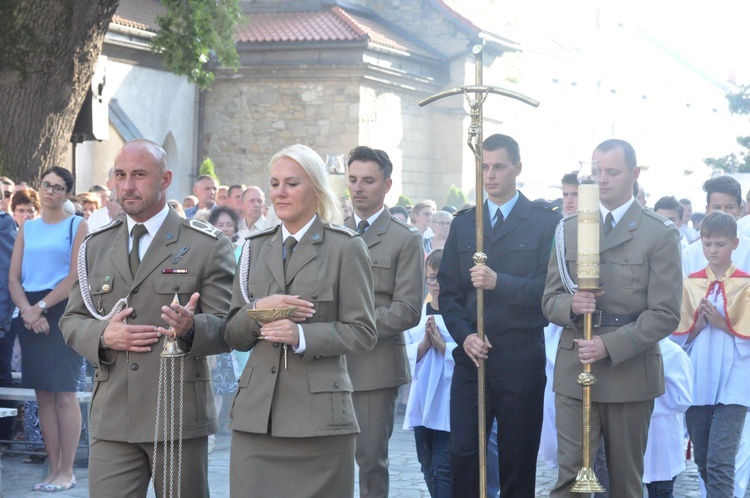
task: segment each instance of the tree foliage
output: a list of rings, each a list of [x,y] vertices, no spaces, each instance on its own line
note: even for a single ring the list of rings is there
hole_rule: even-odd
[[[239,62],[234,40],[234,28],[241,16],[238,0],[160,0],[167,9],[167,13],[157,17],[160,30],[152,41],[152,50],[164,56],[165,65],[177,74],[183,75],[202,89],[208,88],[214,80],[213,69],[219,64],[225,67],[238,68]]]
[[[18,181],[36,182],[41,171],[51,166],[63,164],[76,118],[86,95],[108,26],[118,4],[118,0],[55,0],[25,0],[21,1],[0,1],[0,93],[2,100],[0,107],[0,172]]]
[[[215,172],[215,166],[213,162],[210,158],[205,158],[201,164],[199,170],[199,175],[207,175],[213,178],[219,183],[219,179]]]
[[[19,181],[37,182],[40,172],[52,166],[64,164],[75,122],[85,98],[110,23],[120,0],[0,0],[0,147],[0,173]],[[219,64],[229,67],[236,66],[238,60],[234,45],[234,27],[240,17],[239,0],[161,0],[167,11],[159,20],[161,29],[153,48],[162,55],[168,68],[204,88],[213,81],[212,70]]]
[[[706,165],[715,169],[719,168],[728,173],[750,173],[750,136],[737,137],[737,142],[741,149],[738,153],[733,153],[717,158],[709,158],[703,160]],[[729,108],[732,113],[738,115],[750,115],[750,85],[741,87],[736,93],[728,93]]]
[[[456,207],[457,209],[461,209],[461,208],[467,201],[465,194],[459,188],[452,184],[448,192],[446,203],[448,205]]]
[[[405,206],[410,206],[413,204],[410,198],[402,194],[402,195],[399,196],[397,203],[398,206],[402,206],[407,207]]]

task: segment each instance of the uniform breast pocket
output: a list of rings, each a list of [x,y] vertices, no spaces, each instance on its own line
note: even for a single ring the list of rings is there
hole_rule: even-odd
[[[527,234],[519,234],[523,236],[510,238],[505,242],[506,252],[504,258],[503,269],[511,274],[520,275],[527,275],[535,271],[537,258],[536,252],[539,246],[539,242],[538,238],[528,237]]]
[[[88,275],[88,284],[93,303],[99,313],[102,314],[109,311],[114,305],[115,301],[115,297],[113,293],[115,279],[115,275]]]
[[[639,272],[641,271],[644,259],[642,252],[628,252],[626,253],[612,255],[609,259],[612,282],[614,286],[622,288],[640,288],[642,284],[639,280]]]
[[[198,286],[197,277],[193,275],[184,275],[175,274],[171,275],[159,275],[154,278],[154,289],[157,294],[167,294],[174,295],[175,293],[180,294],[185,294],[190,295],[199,290]]]
[[[270,291],[271,281],[265,281],[255,280],[249,279],[248,284],[248,296],[250,300],[260,299],[268,296],[272,293]]]
[[[379,252],[371,252],[371,265],[374,282],[374,290],[376,293],[380,292],[392,294],[394,287],[394,277],[392,271],[392,255],[387,253]]]
[[[328,282],[311,282],[309,283],[295,283],[290,293],[299,295],[301,299],[312,302],[316,311],[316,315],[309,321],[320,321],[315,319],[319,317],[326,317],[337,316],[337,303],[334,299],[334,292],[333,285]]]
[[[310,409],[315,427],[319,429],[327,429],[350,426],[355,418],[351,396],[353,387],[347,374],[343,373],[339,374],[324,372],[326,373],[312,373],[308,374],[311,397]]]

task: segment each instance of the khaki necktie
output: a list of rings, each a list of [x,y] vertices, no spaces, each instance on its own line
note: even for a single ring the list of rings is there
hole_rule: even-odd
[[[135,277],[141,261],[139,251],[140,242],[142,237],[148,233],[148,232],[144,224],[136,224],[132,230],[133,241],[131,250],[129,254],[129,264],[131,271],[131,275]]]
[[[289,263],[293,254],[294,248],[298,242],[294,236],[288,236],[284,243],[284,270],[286,275],[289,265]]]
[[[614,227],[614,221],[613,216],[611,212],[610,212],[606,215],[604,225],[605,236],[608,236],[610,234]]]
[[[357,231],[361,236],[365,232],[369,225],[369,222],[366,220],[361,220],[358,225],[357,227]]]

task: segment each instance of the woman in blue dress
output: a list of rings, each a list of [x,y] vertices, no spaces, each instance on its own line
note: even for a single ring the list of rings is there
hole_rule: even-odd
[[[22,351],[22,386],[35,389],[41,430],[49,461],[49,473],[43,481],[34,486],[34,490],[49,491],[63,491],[74,486],[73,464],[81,430],[81,411],[76,396],[76,384],[80,377],[82,357],[65,343],[57,322],[64,311],[71,286],[77,277],[76,260],[79,248],[87,232],[86,222],[80,217],[66,213],[62,207],[74,186],[73,174],[61,167],[53,167],[43,173],[40,185],[42,212],[40,219],[26,221],[17,234],[11,261],[9,276],[9,287],[12,299],[21,312],[11,325],[17,331]]]

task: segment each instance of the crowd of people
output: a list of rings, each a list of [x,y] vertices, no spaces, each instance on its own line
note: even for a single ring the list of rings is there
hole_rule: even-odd
[[[487,431],[491,435],[488,496],[534,497],[537,457],[560,470],[552,496],[567,497],[582,465],[582,394],[576,377],[587,363],[598,380],[591,388],[591,463],[608,496],[642,496],[644,483],[650,497],[671,496],[675,476],[685,469],[686,433],[690,438],[707,496],[744,496],[750,473],[750,424],[745,424],[750,400],[741,385],[748,370],[750,339],[744,305],[750,297],[750,221],[738,181],[726,175],[706,180],[706,217],[694,214],[689,200],[665,197],[648,207],[633,147],[621,140],[606,140],[592,152],[600,198],[600,290],[578,288],[577,246],[578,178],[574,172],[562,176],[560,200],[528,200],[515,184],[523,169],[519,145],[510,136],[495,134],[483,143],[483,171],[486,199],[481,206],[438,206],[430,199],[408,206],[386,206],[393,166],[387,152],[362,145],[351,150],[347,164],[348,199],[340,200],[330,187],[320,155],[302,144],[282,149],[270,159],[267,184],[222,186],[211,176],[197,176],[192,193],[180,201],[165,195],[173,177],[163,148],[145,139],[128,142],[117,155],[106,184],[74,197],[74,176],[58,166],[42,173],[38,190],[0,177],[0,269],[10,276],[0,294],[0,384],[12,386],[12,370],[20,370],[22,386],[35,389],[38,407],[26,406],[30,426],[39,425],[50,472],[32,489],[54,493],[75,487],[73,462],[83,423],[76,394],[87,374],[91,376],[89,491],[92,496],[145,496],[151,479],[158,496],[190,489],[190,496],[208,496],[208,457],[218,430],[231,430],[230,489],[231,495],[352,497],[356,461],[361,496],[389,496],[388,446],[401,394],[405,402],[404,428],[414,430],[415,450],[431,497],[478,497],[480,488],[477,366],[484,363]],[[161,459],[171,441],[153,431],[162,400],[157,384],[165,338],[178,340],[184,352],[181,403],[180,466],[171,475]],[[484,263],[475,263],[477,215],[484,217]],[[483,289],[485,334],[477,334],[477,289]],[[594,337],[584,340],[582,322],[587,314],[595,316]],[[0,424],[0,440],[13,440],[12,426]]]

